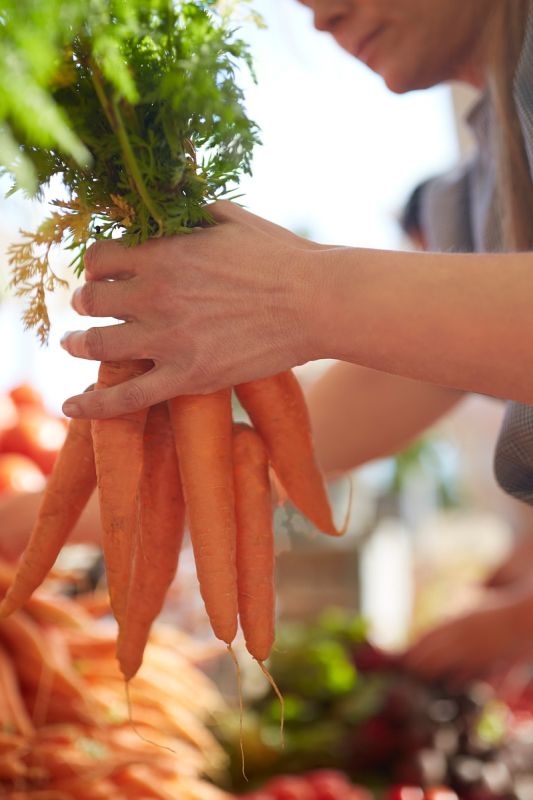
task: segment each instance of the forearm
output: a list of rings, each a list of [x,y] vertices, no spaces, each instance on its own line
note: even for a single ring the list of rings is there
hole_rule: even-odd
[[[331,357],[421,381],[533,404],[533,254],[466,255],[405,253],[347,248],[332,248],[308,255],[315,268],[311,281],[314,285],[314,349],[318,357]]]
[[[334,365],[307,390],[306,397],[310,415],[317,458],[326,476],[332,478],[371,460],[393,454],[404,447],[415,437],[448,411],[463,398],[462,392],[395,376],[356,365],[341,362]]]

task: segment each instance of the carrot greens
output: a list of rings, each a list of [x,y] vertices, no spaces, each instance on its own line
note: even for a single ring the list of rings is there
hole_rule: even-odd
[[[46,294],[63,281],[50,269],[50,249],[58,244],[71,251],[71,265],[78,276],[83,270],[83,255],[93,240],[121,235],[124,244],[135,245],[155,236],[187,233],[194,227],[212,221],[206,203],[234,192],[238,174],[250,172],[252,150],[259,137],[256,125],[248,118],[235,74],[241,65],[253,69],[246,44],[236,35],[231,16],[214,0],[175,2],[171,0],[47,0],[38,4],[29,0],[8,0],[0,14],[0,59],[6,66],[0,74],[0,162],[14,180],[12,191],[22,189],[31,194],[41,194],[55,175],[61,178],[67,198],[52,202],[52,210],[35,232],[24,231],[22,240],[12,245],[8,256],[13,269],[12,283],[18,295],[26,298],[25,326],[35,328],[42,342],[47,340],[50,324],[46,307]]]

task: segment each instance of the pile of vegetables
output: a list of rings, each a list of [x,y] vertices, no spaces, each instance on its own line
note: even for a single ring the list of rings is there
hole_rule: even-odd
[[[94,619],[80,604],[57,595],[41,592],[35,594],[24,608],[0,623],[0,796],[18,800],[122,800],[133,797],[154,798],[161,800],[225,800],[226,794],[202,778],[203,773],[219,777],[225,766],[226,757],[205,724],[211,714],[224,708],[224,702],[215,687],[196,665],[208,655],[205,648],[181,633],[162,624],[154,631],[148,644],[143,672],[130,683],[131,716],[125,699],[123,681],[114,658],[115,634],[107,622]],[[0,591],[1,595],[13,579],[13,569],[0,561]]]
[[[373,800],[374,795],[364,787],[352,784],[342,772],[331,770],[316,770],[299,776],[289,775],[281,775],[268,781],[265,785],[256,791],[241,795],[241,800]],[[424,800],[424,798],[413,798],[409,800]],[[451,797],[445,800],[457,800]]]
[[[533,758],[533,713],[523,700],[512,707],[508,698],[486,684],[474,684],[453,690],[407,673],[398,659],[368,642],[365,622],[337,609],[330,609],[312,624],[290,623],[281,624],[268,667],[285,700],[284,747],[279,738],[280,709],[275,697],[255,685],[246,700],[242,735],[248,781],[243,780],[240,755],[241,739],[239,714],[233,710],[219,718],[216,732],[230,757],[231,788],[256,800],[311,800],[312,794],[296,778],[316,769],[342,771],[354,782],[372,788],[378,796],[392,800],[455,800],[521,800],[531,781]],[[282,782],[283,793],[270,792],[270,780],[276,788],[280,775],[293,777]],[[449,787],[442,796],[434,787]],[[511,683],[511,691],[516,695],[517,685]]]
[[[28,302],[24,320],[45,340],[49,324],[44,295],[59,282],[48,261],[52,247],[63,244],[72,252],[72,268],[81,275],[84,254],[90,242],[119,235],[124,246],[136,245],[152,237],[189,233],[194,227],[213,223],[207,202],[229,194],[240,171],[249,172],[252,147],[258,139],[256,125],[247,118],[234,74],[239,62],[251,63],[245,44],[236,37],[229,20],[213,0],[167,1],[44,2],[43,7],[57,7],[57,17],[46,22],[53,64],[40,75],[30,43],[44,12],[28,2],[10,2],[0,21],[0,47],[9,53],[0,93],[5,98],[3,140],[16,143],[10,160],[3,156],[17,188],[33,177],[39,192],[59,175],[67,195],[34,233],[25,232],[21,241],[10,248],[14,287]],[[298,382],[290,372],[234,388],[254,426],[233,425],[231,407],[232,387],[207,396],[180,396],[164,404],[110,420],[72,421],[65,444],[48,484],[38,520],[15,581],[0,608],[3,617],[21,606],[46,575],[96,484],[99,492],[105,557],[112,608],[119,625],[118,660],[127,681],[138,671],[151,623],[160,610],[177,565],[186,516],[190,530],[200,587],[215,635],[230,646],[236,634],[239,617],[249,651],[260,664],[268,657],[274,636],[273,547],[269,465],[289,498],[322,532],[337,535],[320,473],[314,459],[307,410]],[[14,95],[10,81],[15,78],[35,84],[47,94],[46,113],[30,126],[28,108]],[[152,369],[152,362],[101,363],[97,388],[114,386]]]

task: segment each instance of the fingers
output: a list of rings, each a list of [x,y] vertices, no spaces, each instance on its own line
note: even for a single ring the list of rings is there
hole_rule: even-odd
[[[464,642],[460,632],[457,628],[457,624],[448,623],[428,632],[419,639],[403,657],[402,662],[408,669],[428,679],[444,678],[457,671],[457,669],[463,667],[468,659],[468,644]]]
[[[139,352],[139,347],[136,343],[138,339],[135,335],[136,323],[127,322],[115,325],[89,328],[85,331],[73,331],[65,333],[60,342],[63,349],[73,356],[90,360],[105,361],[118,361],[149,358],[149,355]]]
[[[87,250],[84,257],[85,274],[88,280],[98,280],[128,277],[136,273],[139,260],[139,253],[143,245],[134,248],[124,245],[118,240],[108,240],[94,242]]]
[[[71,305],[80,315],[96,317],[114,317],[118,319],[130,319],[134,317],[133,309],[134,303],[132,295],[132,280],[113,281],[105,280],[90,280],[82,286],[76,289],[72,296]]]
[[[433,636],[428,635],[417,642],[403,658],[402,663],[410,670],[428,677],[434,677],[439,671],[439,667],[446,672],[446,666],[441,663],[443,653],[437,640],[436,644]]]
[[[291,244],[308,249],[319,249],[324,246],[312,241],[304,238],[266,219],[256,215],[229,201],[222,200],[208,206],[208,209],[213,218],[220,223],[227,222],[234,222],[238,221],[281,241],[285,241]]]
[[[234,217],[242,212],[243,213],[247,213],[234,203],[226,200],[220,200],[207,205],[207,210],[216,222],[226,222],[236,218]]]
[[[107,389],[94,391],[69,398],[63,405],[63,412],[66,416],[79,418],[102,419],[115,417],[147,407],[163,401],[179,393],[175,391],[169,390],[169,380],[163,369],[153,368],[152,370],[136,378]]]

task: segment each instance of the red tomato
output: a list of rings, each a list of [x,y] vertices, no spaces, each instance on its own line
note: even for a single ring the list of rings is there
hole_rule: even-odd
[[[347,778],[343,773],[333,770],[328,770],[324,769],[311,772],[307,776],[309,784],[314,788],[316,800],[344,800],[351,796],[350,793],[353,789]]]
[[[25,456],[13,453],[0,454],[0,494],[11,494],[40,491],[44,488],[46,481],[45,477],[37,465],[31,460]]]
[[[39,392],[29,384],[20,384],[12,389],[9,394],[11,398],[18,407],[28,406],[37,407],[43,410],[44,406],[42,398]]]
[[[52,470],[56,457],[63,444],[66,434],[66,428],[62,421],[38,409],[30,407],[21,407],[18,423],[13,427],[2,434],[0,450],[6,453],[19,453],[32,459],[41,469],[45,474],[49,474]]]
[[[18,420],[18,410],[16,405],[9,395],[4,395],[0,394],[0,433],[15,426]]]
[[[278,800],[316,800],[316,794],[313,788],[308,781],[304,777],[292,776],[281,776],[268,782],[264,788],[267,793],[273,795]]]

